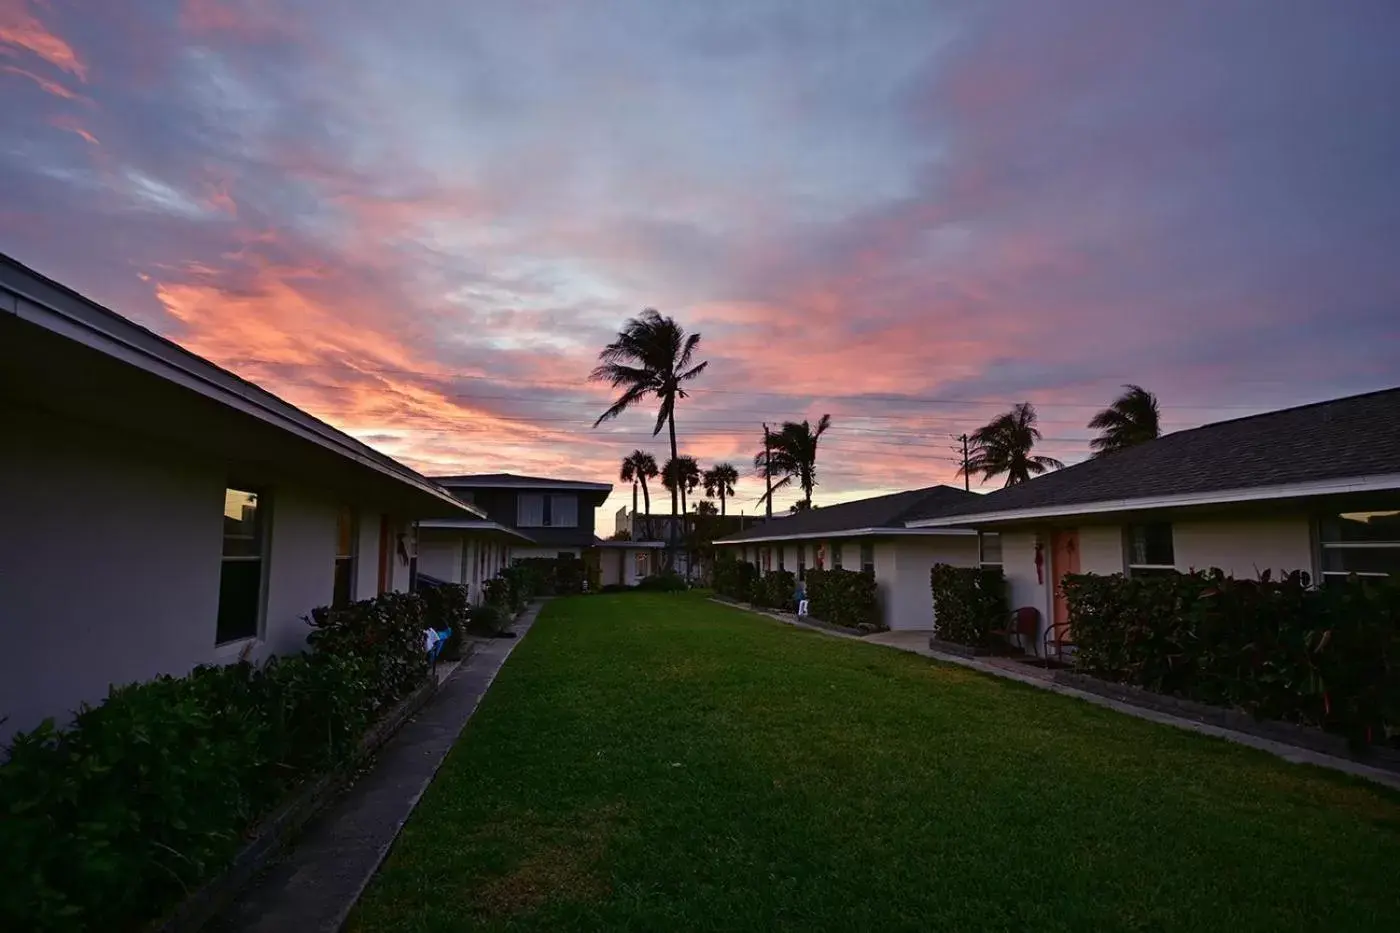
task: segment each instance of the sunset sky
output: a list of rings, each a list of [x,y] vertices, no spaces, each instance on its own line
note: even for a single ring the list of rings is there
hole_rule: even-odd
[[[1039,406],[1047,453],[1071,462],[1085,457],[1089,417],[1130,380],[1159,393],[1167,430],[1400,383],[1400,5],[1392,0],[1005,2],[681,2],[368,0],[0,0],[0,249],[426,472],[502,471],[615,481],[619,459],[639,445],[665,458],[648,409],[592,431],[608,392],[585,381],[598,350],[627,317],[651,305],[701,334],[710,370],[678,412],[684,452],[743,465],[759,445],[761,422],[831,413],[835,424],[822,446],[817,503],[954,480],[953,437],[1023,398]],[[759,483],[746,478],[738,506],[753,512]]]

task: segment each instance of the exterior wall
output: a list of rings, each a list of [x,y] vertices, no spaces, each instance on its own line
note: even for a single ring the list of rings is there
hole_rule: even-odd
[[[886,612],[886,623],[892,629],[932,629],[935,624],[930,576],[931,569],[937,562],[961,566],[975,566],[978,561],[978,539],[970,534],[933,537],[912,537],[892,539],[888,546],[896,551],[896,571],[891,590],[892,598]],[[879,573],[879,547],[877,547],[877,577]]]
[[[511,560],[531,558],[555,558],[561,554],[568,554],[576,558],[581,557],[582,549],[577,547],[539,547],[523,546],[511,548]]]
[[[463,563],[462,557],[464,542],[461,534],[436,529],[420,531],[418,569],[420,574],[425,574],[450,583],[463,583],[461,575]]]
[[[1124,572],[1124,556],[1123,529],[1121,525],[1087,525],[1079,527],[1080,572],[1105,575]]]
[[[901,607],[902,597],[899,591],[898,567],[900,552],[900,543],[896,540],[890,539],[873,542],[877,596],[880,602],[882,621],[885,626],[890,628],[909,627],[901,624]],[[855,547],[858,562],[860,543],[857,539],[850,542]]]
[[[198,664],[231,661],[244,654],[253,660],[303,648],[308,628],[302,620],[313,608],[330,603],[333,593],[338,503],[321,491],[269,477],[236,480],[268,491],[262,628],[259,637],[215,646],[223,541],[223,496],[231,474],[244,478],[250,469],[150,445],[91,425],[0,410],[0,436],[5,436],[5,454],[0,459],[0,507],[8,534],[0,535],[0,714],[0,742],[50,716],[62,723],[80,703],[101,703],[112,685],[148,680],[162,673],[182,675]],[[374,596],[377,586],[379,512],[362,507],[355,596]]]
[[[1276,576],[1281,572],[1303,570],[1316,577],[1311,522],[1304,514],[1273,518],[1255,518],[1221,521],[1182,522],[1173,524],[1173,546],[1175,565],[1180,571],[1201,570],[1217,567],[1232,576],[1254,579],[1261,570],[1271,570]]]
[[[1001,531],[1003,569],[1008,585],[1008,599],[1010,608],[1033,607],[1039,611],[1041,622],[1034,645],[1023,645],[1029,651],[1039,652],[1042,634],[1051,617],[1050,588],[1045,582],[1038,582],[1035,564],[1035,546],[1037,531],[1033,529],[1015,529]],[[1047,545],[1044,561],[1043,578],[1048,582],[1050,573],[1048,549],[1049,531],[1042,533]]]

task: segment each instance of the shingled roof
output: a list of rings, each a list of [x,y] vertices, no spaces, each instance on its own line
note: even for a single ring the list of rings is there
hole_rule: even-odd
[[[906,522],[943,515],[955,505],[970,500],[974,502],[984,497],[945,485],[929,487],[847,502],[799,512],[717,539],[715,543],[730,543],[777,538],[797,538],[873,529],[905,529]]]
[[[1088,460],[1014,486],[955,504],[937,519],[988,514],[1215,493],[1386,475],[1400,476],[1400,387],[1210,424],[1171,434],[1106,457]]]

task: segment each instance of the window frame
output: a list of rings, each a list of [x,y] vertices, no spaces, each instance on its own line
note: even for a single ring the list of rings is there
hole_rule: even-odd
[[[859,541],[859,551],[861,572],[868,572],[874,575],[875,571],[875,546],[873,541],[865,540]],[[868,554],[869,560],[866,560]]]
[[[979,567],[1004,567],[1004,558],[1003,543],[1000,532],[993,531],[989,532],[978,531]],[[997,538],[997,559],[993,561],[987,559],[985,541],[987,537]]]
[[[1167,521],[1157,521],[1125,524],[1123,528],[1124,568],[1126,577],[1143,576],[1159,576],[1169,572],[1176,573],[1174,523]],[[1134,563],[1133,533],[1136,528],[1146,529],[1153,526],[1165,526],[1168,531],[1168,538],[1170,542],[1172,563],[1168,564],[1156,563]],[[1145,541],[1144,551],[1148,550]]]
[[[798,580],[805,580],[806,565],[805,561],[806,555],[806,548],[805,543],[799,543],[796,545],[797,575]]]
[[[839,570],[843,569],[843,543],[839,540],[834,540],[831,542],[832,570]]]
[[[229,536],[221,530],[220,578],[216,611],[214,647],[221,649],[263,639],[265,628],[272,518],[272,497],[266,487],[256,484],[245,484],[231,479],[224,486],[225,508],[229,492],[255,496],[256,522],[255,539],[257,555],[230,555],[225,553]],[[240,632],[224,639],[220,637],[219,618],[223,615],[225,593],[223,576],[225,567],[229,562],[258,564],[258,586],[250,632]],[[227,515],[221,511],[221,519]]]
[[[341,505],[337,511],[336,544],[334,561],[335,573],[331,603],[333,608],[342,608],[354,602],[359,562],[359,517],[357,511],[349,505]],[[348,553],[341,554],[341,520],[347,513],[349,517],[349,544]],[[346,567],[347,583],[343,601],[339,589],[340,575],[342,566]]]
[[[1325,583],[1329,580],[1344,579],[1354,576],[1360,579],[1383,580],[1399,576],[1387,572],[1371,571],[1326,570],[1328,551],[1336,552],[1378,550],[1400,552],[1400,540],[1328,540],[1323,536],[1328,522],[1334,522],[1344,516],[1371,513],[1390,513],[1400,517],[1400,508],[1383,508],[1379,509],[1362,509],[1324,513],[1315,519],[1316,539],[1318,546],[1317,565],[1319,582]]]

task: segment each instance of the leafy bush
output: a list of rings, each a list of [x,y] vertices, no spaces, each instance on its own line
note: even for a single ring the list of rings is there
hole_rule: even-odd
[[[806,570],[806,584],[810,614],[817,619],[835,624],[853,628],[863,624],[883,628],[874,573],[839,569],[810,569]]]
[[[438,631],[450,628],[451,634],[440,656],[448,660],[455,660],[461,657],[462,636],[467,624],[470,606],[468,585],[447,583],[436,586],[420,588],[420,594],[423,600],[425,625]]]
[[[579,557],[540,557],[517,559],[512,566],[522,569],[520,577],[527,600],[540,595],[575,595],[584,592],[584,582],[589,576],[589,569]]]
[[[715,562],[713,573],[714,590],[720,594],[737,601],[748,602],[753,598],[754,587],[758,580],[758,570],[753,564],[739,560],[731,555],[722,554]]]
[[[514,613],[514,605],[511,581],[502,575],[485,581],[482,585],[483,589],[484,603],[507,613]]]
[[[185,677],[161,676],[149,682],[113,688],[104,704],[82,709],[72,724],[60,730],[50,721],[14,738],[0,774],[0,856],[0,930],[47,931],[135,928],[158,916],[222,868],[243,844],[247,831],[303,781],[348,758],[381,710],[421,683],[426,671],[422,634],[422,608],[416,597],[391,594],[341,610],[318,611],[312,651],[255,665],[201,666]]]
[[[939,639],[976,648],[986,646],[995,640],[989,633],[993,630],[1007,627],[1010,613],[1005,579],[1001,567],[957,567],[945,564],[935,564],[930,571],[935,628]]]
[[[500,605],[488,602],[471,609],[468,625],[468,630],[475,634],[488,635],[495,635],[508,627],[512,620],[512,614],[507,611]]]
[[[752,588],[753,603],[758,606],[786,611],[795,611],[795,593],[797,581],[794,573],[786,570],[775,570],[759,577]]]
[[[1207,572],[1140,578],[1085,574],[1066,577],[1062,585],[1067,596],[1078,667],[1097,676],[1203,702],[1241,708],[1257,716],[1317,726],[1344,734],[1356,744],[1368,744],[1400,735],[1400,584],[1335,580],[1320,588],[1311,587],[1308,575],[1297,571],[1275,580],[1266,572],[1257,580],[1235,580],[1214,569]]]
[[[649,592],[682,592],[688,590],[688,584],[682,576],[672,571],[664,571],[648,576],[639,581],[634,588],[638,591]]]

